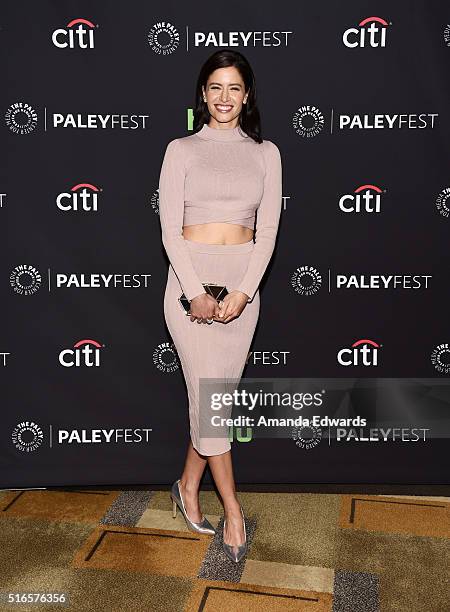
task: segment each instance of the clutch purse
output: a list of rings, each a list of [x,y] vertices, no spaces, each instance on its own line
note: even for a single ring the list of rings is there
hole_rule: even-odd
[[[228,293],[227,287],[211,283],[202,283],[206,293],[207,293],[217,300],[218,302],[224,298]],[[178,299],[181,305],[184,310],[186,315],[190,315],[190,305],[189,301],[183,293]]]

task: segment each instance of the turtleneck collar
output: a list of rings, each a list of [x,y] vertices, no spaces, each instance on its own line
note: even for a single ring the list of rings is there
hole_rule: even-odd
[[[202,127],[196,134],[201,138],[208,140],[212,140],[225,142],[236,141],[241,141],[249,137],[242,130],[239,125],[233,128],[213,128],[209,127],[209,125],[205,123]]]

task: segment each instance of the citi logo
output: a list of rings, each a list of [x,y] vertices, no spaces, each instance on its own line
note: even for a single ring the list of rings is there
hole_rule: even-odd
[[[359,47],[386,47],[386,34],[388,23],[383,18],[373,16],[364,19],[359,23],[357,28],[350,28],[344,31],[342,39],[345,46],[350,48]]]
[[[98,194],[102,190],[90,183],[81,183],[72,187],[69,192],[59,193],[56,199],[56,204],[59,209],[63,211],[77,211],[81,210],[89,212],[98,210]]]
[[[59,354],[59,363],[65,367],[80,367],[85,366],[87,367],[100,366],[100,349],[105,346],[96,341],[91,339],[85,339],[77,342],[73,348],[62,350]]]
[[[381,194],[386,193],[382,189],[375,185],[369,184],[365,184],[355,189],[353,193],[343,195],[339,201],[339,209],[345,213],[358,213],[362,212],[373,213],[379,213],[381,210]]]
[[[369,339],[361,339],[352,344],[350,348],[344,348],[339,351],[337,355],[337,360],[340,365],[345,366],[378,366],[378,349],[382,346]]]
[[[82,48],[80,49],[94,48],[94,36],[95,26],[90,20],[79,18],[71,21],[67,24],[66,29],[62,28],[55,30],[52,34],[52,41],[55,46],[59,48]]]

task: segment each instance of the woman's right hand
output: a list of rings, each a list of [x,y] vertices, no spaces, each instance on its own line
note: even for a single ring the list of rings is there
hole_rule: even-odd
[[[207,323],[207,319],[211,320],[220,313],[220,309],[218,303],[212,296],[206,293],[203,293],[193,298],[190,303],[190,321],[197,321],[199,323]]]

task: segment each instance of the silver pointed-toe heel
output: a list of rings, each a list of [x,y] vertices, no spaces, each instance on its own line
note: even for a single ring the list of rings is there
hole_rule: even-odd
[[[202,521],[197,523],[191,521],[187,515],[186,509],[184,503],[179,486],[179,479],[173,483],[171,490],[171,496],[173,504],[173,518],[176,518],[177,508],[178,506],[184,517],[189,530],[198,533],[209,535],[215,535],[216,531],[210,522],[203,515]]]
[[[244,531],[244,541],[241,545],[233,546],[228,544],[223,541],[223,549],[228,558],[237,563],[242,559],[247,552],[248,547],[246,530],[245,519],[243,511],[242,506],[240,506],[243,521]],[[224,518],[223,532],[225,529],[226,519]]]

